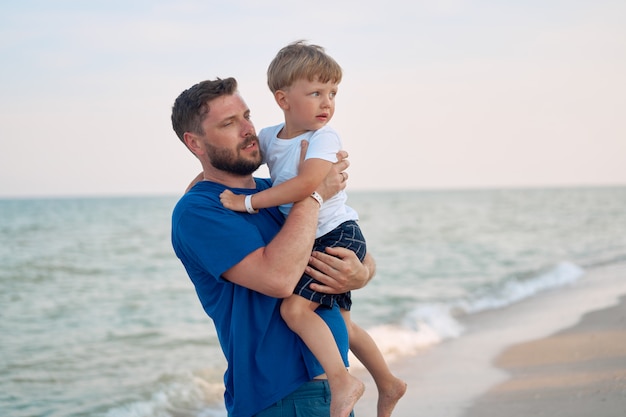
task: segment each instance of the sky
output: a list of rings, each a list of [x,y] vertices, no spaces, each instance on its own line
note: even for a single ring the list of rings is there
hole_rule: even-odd
[[[232,76],[238,79],[240,91],[249,106],[256,129],[282,121],[282,115],[266,85],[266,69],[277,50],[299,38],[324,47],[344,69],[332,125],[340,134],[351,159],[349,190],[409,190],[626,185],[626,3],[622,0],[433,0],[371,2],[324,0],[313,2],[233,0],[224,3],[208,0],[0,1],[0,197],[153,195],[180,194],[200,170],[199,162],[176,137],[170,123],[171,105],[180,92],[201,80]]]

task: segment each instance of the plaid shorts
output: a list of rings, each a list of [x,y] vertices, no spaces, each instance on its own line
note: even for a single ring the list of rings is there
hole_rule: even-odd
[[[324,252],[326,247],[343,247],[352,250],[362,262],[366,253],[366,243],[361,231],[356,221],[346,221],[325,235],[316,239],[313,248],[314,251]],[[305,273],[301,278],[296,287],[294,293],[316,303],[330,307],[336,302],[340,308],[349,311],[352,304],[350,292],[339,294],[327,294],[314,291],[309,288],[310,284],[318,282]]]

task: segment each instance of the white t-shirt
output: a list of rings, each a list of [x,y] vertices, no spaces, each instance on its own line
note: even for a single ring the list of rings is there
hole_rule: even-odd
[[[310,131],[291,139],[281,139],[276,137],[285,124],[284,123],[262,129],[259,133],[260,146],[263,156],[263,161],[268,165],[273,185],[277,185],[290,179],[297,175],[300,158],[300,144],[302,140],[307,140],[309,144],[305,159],[317,158],[333,162],[337,161],[336,154],[342,147],[340,138],[336,131],[328,126],[315,131]],[[358,212],[346,205],[347,197],[346,191],[342,191],[333,197],[325,201],[319,213],[316,238],[324,235],[346,221],[351,220],[358,220]],[[286,216],[293,204],[287,204],[280,207],[281,212]]]

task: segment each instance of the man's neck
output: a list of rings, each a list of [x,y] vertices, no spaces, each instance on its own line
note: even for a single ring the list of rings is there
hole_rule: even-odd
[[[242,176],[236,175],[222,171],[214,170],[206,170],[205,168],[203,178],[205,180],[210,181],[224,185],[230,188],[237,188],[252,189],[256,188],[256,183],[252,175]]]

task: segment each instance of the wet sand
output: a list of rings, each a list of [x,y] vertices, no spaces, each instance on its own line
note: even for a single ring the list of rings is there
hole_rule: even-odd
[[[487,394],[478,399],[464,416],[469,417],[505,416],[509,417],[536,416],[601,417],[622,417],[626,415],[626,297],[622,297],[618,306],[586,314],[579,324],[548,337],[516,345],[505,350],[495,361],[496,366],[510,373],[512,378],[492,388]]]

